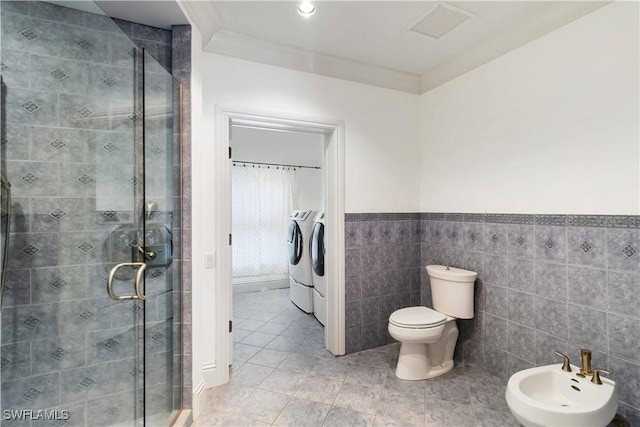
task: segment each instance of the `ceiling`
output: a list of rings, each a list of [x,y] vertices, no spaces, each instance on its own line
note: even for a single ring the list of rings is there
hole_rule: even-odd
[[[154,0],[130,1],[105,0],[96,2],[110,16],[163,28],[189,23],[181,9],[185,9],[203,35],[203,48],[210,52],[413,93],[423,93],[603,6],[609,2],[583,1],[315,1],[316,12],[311,18],[304,18],[297,14],[297,1],[256,1]],[[443,2],[475,15],[454,30],[437,39],[407,30],[428,13]]]
[[[545,4],[529,2],[450,2],[477,15],[439,40],[407,30],[422,16],[433,8],[435,3],[414,1],[374,2],[317,2],[316,12],[311,18],[303,18],[296,12],[297,2],[247,2],[219,1],[214,3],[220,17],[221,29],[284,45],[377,66],[420,75],[442,62],[471,47],[479,40],[483,39],[498,31],[508,23],[523,19],[537,9],[543,8]]]

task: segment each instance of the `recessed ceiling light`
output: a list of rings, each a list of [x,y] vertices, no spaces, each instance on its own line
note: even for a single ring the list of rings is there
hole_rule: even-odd
[[[298,7],[298,12],[301,16],[305,17],[309,17],[313,15],[314,14],[316,10],[312,3],[308,1],[303,1]]]

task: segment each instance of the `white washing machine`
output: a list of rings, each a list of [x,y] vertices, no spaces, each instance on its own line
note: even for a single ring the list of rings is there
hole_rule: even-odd
[[[327,316],[326,295],[325,256],[324,220],[325,212],[319,212],[314,219],[311,241],[311,259],[313,278],[313,297],[314,315],[321,324],[325,325]]]
[[[305,312],[309,313],[313,313],[313,303],[312,272],[310,250],[310,240],[316,211],[310,210],[294,210],[289,217],[289,221],[287,237],[289,260],[290,290],[290,297],[292,302]]]

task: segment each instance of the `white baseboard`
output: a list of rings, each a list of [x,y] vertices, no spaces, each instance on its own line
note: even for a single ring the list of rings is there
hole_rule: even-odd
[[[289,288],[289,279],[285,275],[284,277],[272,278],[263,278],[257,277],[254,279],[246,279],[234,280],[232,288],[234,293],[256,292],[266,290]]]
[[[204,388],[208,388],[226,383],[229,379],[225,377],[225,373],[220,370],[216,369],[216,362],[211,363],[203,364]]]
[[[196,420],[200,414],[201,410],[201,404],[200,400],[205,389],[205,383],[202,379],[194,389],[192,397],[192,410],[193,420]]]
[[[217,369],[216,363],[207,363],[202,365],[203,378],[194,389],[192,403],[193,401],[193,419],[195,420],[201,413],[202,404],[201,400],[203,397],[205,390],[214,387],[227,383],[229,380],[229,370]]]

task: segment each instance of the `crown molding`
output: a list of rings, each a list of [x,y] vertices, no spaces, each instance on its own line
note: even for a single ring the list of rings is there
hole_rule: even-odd
[[[278,44],[234,32],[220,30],[215,33],[204,46],[204,51],[235,57],[252,61],[356,82],[420,95],[420,76],[415,74],[395,70],[361,63],[337,57]]]
[[[198,28],[202,35],[202,46],[205,51],[281,67],[420,95],[462,75],[542,36],[582,17],[612,2],[612,1],[567,2],[543,2],[537,14],[529,14],[496,35],[486,39],[466,51],[420,75],[368,64],[361,63],[347,59],[271,42],[254,37],[221,29],[220,18],[212,2],[193,0],[177,0],[192,23]]]

